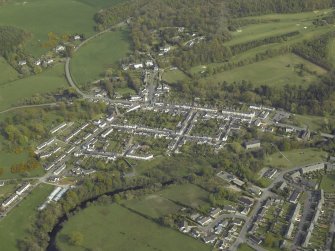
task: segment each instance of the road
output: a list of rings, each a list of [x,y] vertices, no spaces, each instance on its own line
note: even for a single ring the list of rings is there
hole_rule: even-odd
[[[57,106],[57,103],[47,103],[45,104],[29,105],[24,105],[10,108],[6,110],[2,111],[0,111],[0,114],[6,113],[12,111],[20,109],[33,108],[40,107]]]

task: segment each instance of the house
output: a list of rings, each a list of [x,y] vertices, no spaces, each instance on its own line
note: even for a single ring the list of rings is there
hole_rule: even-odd
[[[83,38],[79,35],[76,35],[72,38],[75,40],[81,40]]]
[[[35,61],[35,65],[38,66],[40,66],[42,62],[39,58],[38,60]]]
[[[5,184],[5,182],[4,181],[0,181],[0,187],[4,186]]]
[[[60,52],[65,51],[65,46],[61,45],[58,45],[55,49],[56,52]]]
[[[197,222],[201,225],[204,226],[210,223],[211,221],[212,223],[212,219],[209,217],[201,217],[200,220],[199,218]]]
[[[260,245],[262,243],[262,239],[259,238],[253,235],[250,235],[249,238],[251,241],[258,245]]]
[[[310,139],[311,133],[308,129],[303,131],[302,131],[299,136],[301,139],[306,141]]]
[[[154,66],[154,65],[153,61],[150,60],[145,62],[146,67],[150,67]]]
[[[243,215],[247,215],[250,211],[250,207],[244,207],[244,208],[240,213]]]
[[[299,190],[298,192],[297,188],[296,190],[294,190],[291,194],[289,198],[289,202],[296,204],[298,201],[300,194],[301,194]]]
[[[268,170],[264,173],[263,177],[267,178],[272,179],[277,172],[279,170],[272,168]]]
[[[243,196],[239,198],[239,202],[243,205],[247,207],[252,207],[254,203],[253,199],[249,198],[245,196]]]
[[[16,193],[17,195],[21,195],[32,185],[30,183],[27,183],[23,184],[17,191],[16,189]]]
[[[139,69],[143,68],[143,64],[141,63],[137,64],[135,64],[133,65],[134,69]]]
[[[84,170],[81,172],[85,175],[89,175],[92,174],[96,172],[96,170],[92,169],[87,169],[89,170]]]
[[[188,221],[184,221],[180,224],[179,229],[180,231],[184,233],[188,233],[190,230],[190,228],[187,222]]]
[[[27,64],[27,61],[23,60],[21,60],[21,62],[20,60],[18,64],[21,66],[23,66]]]
[[[212,211],[210,213],[210,217],[214,218],[214,219],[218,217],[222,211],[220,208],[215,208],[217,209],[212,209]]]
[[[251,141],[244,142],[246,143],[244,144],[246,149],[256,149],[261,147],[261,144],[259,140],[255,140]]]
[[[243,222],[243,220],[239,219],[233,219],[232,224],[235,226],[242,226]]]
[[[2,203],[2,207],[7,207],[15,201],[18,197],[18,195],[16,194],[14,194],[9,197]]]
[[[232,205],[226,205],[228,206],[224,206],[223,209],[225,212],[230,213],[236,213],[237,210],[236,207],[230,206]]]
[[[56,169],[53,173],[54,175],[58,175],[66,168],[66,164],[64,164],[62,165]]]
[[[232,182],[233,184],[239,187],[243,187],[245,183],[245,182],[242,181],[238,179],[233,179]]]
[[[196,220],[200,217],[200,214],[199,213],[195,213],[191,215],[190,218],[195,221]]]
[[[207,244],[213,244],[216,240],[217,238],[215,234],[211,234],[203,238],[203,241]]]
[[[55,61],[53,59],[49,59],[45,62],[49,65],[51,64]]]

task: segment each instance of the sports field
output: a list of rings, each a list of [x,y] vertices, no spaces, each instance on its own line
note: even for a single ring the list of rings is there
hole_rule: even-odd
[[[306,87],[318,79],[318,76],[309,73],[309,72],[300,70],[298,65],[303,64],[305,68],[319,75],[325,74],[327,72],[320,67],[300,57],[293,54],[287,54],[279,56],[255,63],[240,67],[211,76],[203,79],[203,81],[210,82],[218,82],[227,81],[228,83],[239,82],[243,80],[250,81],[255,85],[281,86],[287,84],[288,84]]]
[[[265,161],[265,164],[271,166],[275,168],[291,168],[300,166],[308,164],[315,163],[322,161],[325,161],[328,155],[327,153],[319,149],[315,148],[308,148],[306,149],[296,149],[288,151],[282,152],[282,154],[278,152],[268,156]]]
[[[127,55],[130,50],[130,46],[128,34],[128,30],[122,30],[120,31],[110,32],[102,35],[89,42],[81,48],[74,56],[71,62],[71,69],[72,75],[76,82],[80,85],[85,85],[92,82],[104,77],[104,74],[107,69],[116,67],[119,60]]]
[[[152,251],[156,250],[165,251],[176,251],[195,250],[200,251],[204,250],[209,251],[210,247],[190,237],[171,229],[163,227],[118,205],[112,205],[100,206],[94,205],[90,206],[71,218],[64,226],[62,230],[57,237],[57,244],[60,250],[71,250],[75,251],[80,250],[108,250],[127,251],[131,250],[144,251]],[[83,237],[83,241],[76,246],[68,244],[68,236],[75,232]]]
[[[29,52],[36,56],[38,56],[46,51],[40,45],[46,41],[49,32],[54,32],[60,34],[73,34],[75,33],[84,34],[88,37],[94,33],[94,22],[93,17],[96,12],[102,8],[123,1],[121,0],[75,0],[71,1],[67,0],[13,0],[0,7],[0,25],[10,25],[22,28],[34,36],[27,46]]]
[[[41,94],[49,92],[54,91],[60,88],[67,87],[68,85],[64,76],[64,64],[59,64],[50,69],[47,70],[40,74],[25,78],[14,81],[7,84],[0,85],[0,111],[7,109],[12,106],[24,100],[24,98],[28,98],[36,94]]]
[[[45,200],[49,194],[53,190],[53,186],[42,184],[33,190],[32,193],[21,202],[18,207],[14,208],[4,219],[0,221],[0,236],[1,250],[12,251],[16,251],[20,249],[17,246],[17,241],[23,239],[31,228],[32,224],[34,223],[37,211],[37,207],[41,205]]]

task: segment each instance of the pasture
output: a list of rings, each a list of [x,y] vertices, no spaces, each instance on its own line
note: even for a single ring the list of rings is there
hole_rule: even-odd
[[[37,207],[44,202],[48,195],[53,190],[53,186],[43,184],[35,188],[28,197],[27,197],[15,208],[3,219],[0,222],[0,235],[1,249],[8,251],[15,251],[19,249],[17,246],[17,241],[23,239],[26,235],[26,234],[30,229],[36,218],[37,212]]]
[[[229,83],[238,82],[243,80],[250,81],[257,86],[262,85],[266,85],[274,87],[287,84],[306,87],[310,84],[318,80],[318,75],[326,74],[326,71],[320,67],[294,54],[287,54],[279,56],[233,69],[204,78],[202,81],[211,82],[221,82],[225,81]],[[309,71],[298,69],[302,63],[307,70]],[[308,73],[310,71],[316,73],[314,74]]]
[[[27,45],[27,51],[37,57],[47,51],[41,45],[48,40],[48,32],[52,32],[60,34],[76,34],[74,33],[85,34],[87,38],[95,33],[93,28],[95,24],[93,18],[94,14],[104,7],[113,5],[123,0],[76,0],[72,1],[64,0],[13,0],[0,7],[0,25],[10,25],[22,28],[32,34],[32,39]]]
[[[333,38],[330,42],[328,46],[328,57],[329,63],[330,61],[335,68],[335,38]]]
[[[119,60],[127,55],[130,51],[130,46],[128,34],[128,30],[121,30],[119,31],[109,32],[102,35],[89,42],[81,48],[74,56],[71,62],[71,67],[72,75],[76,82],[80,85],[85,85],[97,80],[103,78],[106,70],[112,68],[116,68]]]
[[[188,76],[180,70],[179,69],[173,70],[167,69],[166,71],[165,69],[162,79],[165,81],[169,83],[175,83],[182,80],[187,79],[188,79]]]
[[[190,237],[171,229],[163,227],[118,205],[117,204],[103,206],[93,205],[85,209],[69,219],[57,237],[57,245],[60,250],[71,250],[75,251],[92,249],[97,250],[111,250],[126,251],[130,250],[145,251],[158,250],[165,251],[176,250],[174,251],[195,250],[200,251],[204,250],[209,251],[210,247]],[[83,242],[76,246],[68,244],[68,236],[74,233],[79,233],[83,238]]]
[[[60,88],[68,87],[64,74],[64,64],[58,64],[50,69],[46,70],[40,74],[17,80],[4,85],[0,85],[0,111],[7,109],[25,99],[37,94],[41,94],[49,92],[55,91]]]
[[[283,153],[277,152],[268,156],[267,157],[265,161],[265,165],[271,166],[275,168],[291,168],[300,166],[308,164],[315,163],[322,161],[325,161],[327,157],[327,153],[319,149],[315,148],[308,148],[304,149],[297,149],[281,152]]]
[[[18,78],[18,74],[16,70],[9,65],[3,57],[0,57],[0,71],[1,75],[0,80],[0,86],[8,82],[10,82],[15,80]]]

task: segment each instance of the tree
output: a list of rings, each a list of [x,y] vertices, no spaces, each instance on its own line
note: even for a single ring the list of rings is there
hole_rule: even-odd
[[[82,234],[83,233],[77,232],[73,232],[68,235],[68,240],[69,244],[74,246],[78,246],[82,245],[84,238]]]

